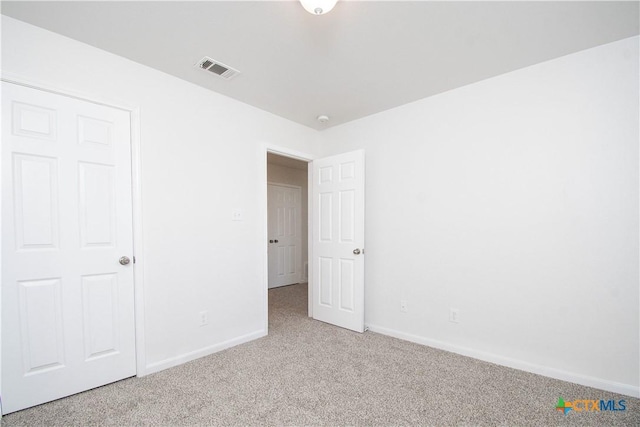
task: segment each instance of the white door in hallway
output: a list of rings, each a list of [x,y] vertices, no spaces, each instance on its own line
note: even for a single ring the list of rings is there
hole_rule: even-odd
[[[271,288],[299,283],[301,275],[301,187],[278,184],[268,184],[268,258],[269,262],[268,287]]]
[[[313,318],[358,332],[364,332],[364,177],[364,150],[359,150],[313,161],[312,190],[312,220],[313,224],[312,237],[312,306]]]
[[[134,307],[133,264],[125,262],[133,257],[131,179],[130,117],[128,112],[14,84],[2,82],[2,412],[9,413],[135,375]]]

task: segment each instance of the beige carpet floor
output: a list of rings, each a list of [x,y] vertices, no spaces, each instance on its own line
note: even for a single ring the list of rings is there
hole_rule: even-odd
[[[534,425],[640,425],[640,400],[519,371],[369,332],[358,334],[312,320],[306,316],[307,285],[294,285],[269,291],[269,336],[174,368],[141,378],[132,378],[2,417],[2,426],[29,426],[156,425],[163,426],[196,425],[364,425],[387,426],[410,425]],[[627,410],[615,412],[569,412],[566,416],[554,409],[559,396],[568,399],[626,399]]]

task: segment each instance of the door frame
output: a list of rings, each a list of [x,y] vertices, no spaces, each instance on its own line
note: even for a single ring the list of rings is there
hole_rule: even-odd
[[[140,131],[141,119],[140,107],[127,105],[119,100],[110,99],[94,93],[86,93],[67,88],[63,88],[50,82],[38,81],[3,71],[0,81],[51,93],[121,110],[129,113],[130,121],[131,173],[132,198],[133,246],[133,256],[135,261],[133,265],[134,297],[134,317],[136,370],[136,377],[146,376],[146,370],[144,308],[144,256],[142,255],[143,241],[142,190],[141,161],[141,135]],[[2,260],[0,252],[0,277],[2,270]],[[1,376],[0,374],[0,392],[2,391]],[[2,365],[0,352],[0,370]],[[2,306],[0,301],[0,311]],[[0,405],[0,414],[2,413]]]
[[[307,162],[308,184],[309,189],[312,182],[312,172],[311,163],[316,157],[308,153],[269,143],[264,143],[261,150],[259,169],[261,172],[259,200],[261,212],[259,212],[259,217],[262,218],[262,238],[260,243],[263,250],[262,254],[263,274],[262,286],[263,314],[264,329],[266,334],[268,334],[268,246],[263,243],[268,241],[268,212],[267,205],[268,201],[267,192],[268,179],[267,174],[267,154],[269,153],[302,161]],[[312,276],[311,263],[308,263],[308,316],[312,318],[312,285],[311,287]],[[308,259],[312,259],[311,244],[312,240],[311,237],[312,227],[308,226],[308,240],[307,244],[308,250]],[[307,202],[308,206],[308,213],[312,201],[311,194],[308,190]],[[309,223],[310,214],[307,214],[307,222]]]

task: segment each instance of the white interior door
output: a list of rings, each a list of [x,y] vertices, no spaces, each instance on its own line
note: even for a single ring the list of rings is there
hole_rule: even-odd
[[[271,288],[299,283],[301,275],[301,187],[273,184],[268,184],[268,235],[269,243],[268,247],[269,273],[268,287]]]
[[[312,220],[313,224],[312,239],[312,283],[313,315],[315,319],[359,332],[364,332],[364,155],[364,150],[359,150],[313,161],[312,190]]]
[[[135,375],[133,264],[121,265],[119,258],[133,256],[131,190],[130,121],[128,112],[51,93],[2,82],[2,413],[12,412]]]

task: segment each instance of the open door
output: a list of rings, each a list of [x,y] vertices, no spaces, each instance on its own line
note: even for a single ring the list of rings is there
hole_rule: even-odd
[[[313,318],[328,323],[358,332],[364,332],[364,150],[359,150],[313,161],[312,186],[312,221],[313,225],[312,238],[312,268]]]

